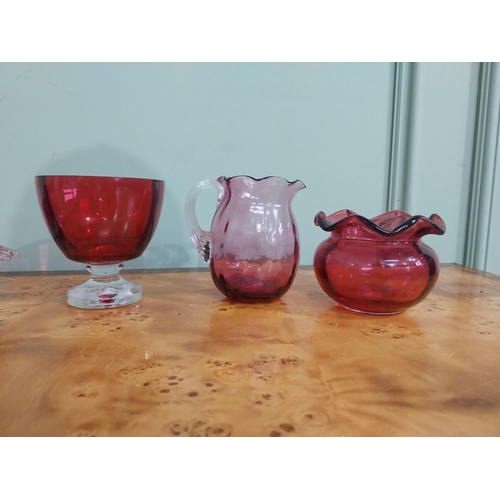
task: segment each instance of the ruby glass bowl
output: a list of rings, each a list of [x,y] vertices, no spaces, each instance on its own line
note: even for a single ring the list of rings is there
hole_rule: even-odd
[[[119,275],[125,261],[140,257],[152,238],[160,216],[164,193],[164,181],[148,179],[119,177],[60,175],[42,175],[35,178],[37,194],[43,216],[52,238],[63,253],[70,260],[86,264],[91,277],[87,282],[67,291],[67,301],[71,306],[88,309],[111,308],[135,303],[142,298],[142,287],[126,280]]]
[[[370,219],[359,215],[351,210],[341,210],[327,217],[324,212],[319,212],[315,218],[315,224],[330,234],[329,238],[320,244],[315,253],[313,263],[316,277],[322,289],[342,307],[358,312],[373,314],[393,314],[400,313],[418,304],[430,293],[437,281],[440,269],[438,256],[430,247],[422,242],[421,238],[426,235],[443,235],[447,227],[439,215],[433,213],[429,218],[419,215],[414,216],[399,210],[394,210]]]

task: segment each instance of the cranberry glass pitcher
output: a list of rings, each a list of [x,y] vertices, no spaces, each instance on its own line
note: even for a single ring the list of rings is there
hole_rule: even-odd
[[[268,302],[280,297],[286,293],[292,284],[298,268],[299,258],[299,238],[295,219],[290,205],[295,193],[306,186],[299,180],[290,182],[280,177],[272,176],[258,179],[248,176],[234,176],[202,181],[190,190],[186,198],[185,209],[186,221],[191,238],[201,256],[209,265],[212,278],[218,290],[231,299],[248,302]],[[210,232],[202,230],[197,219],[195,209],[196,200],[203,189],[216,189],[218,193],[218,201]]]

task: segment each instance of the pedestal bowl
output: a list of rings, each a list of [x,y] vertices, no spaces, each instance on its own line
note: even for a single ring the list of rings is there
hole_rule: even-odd
[[[69,290],[67,294],[67,303],[72,306],[87,309],[94,309],[118,307],[134,303],[142,298],[142,287],[124,279],[120,274],[124,262],[140,257],[154,234],[160,215],[164,193],[164,181],[152,179],[77,175],[40,175],[35,178],[37,195],[45,222],[54,241],[65,256],[70,260],[86,264],[91,276],[88,281]]]

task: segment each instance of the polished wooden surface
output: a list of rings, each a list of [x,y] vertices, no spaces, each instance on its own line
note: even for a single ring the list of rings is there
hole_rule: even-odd
[[[76,309],[66,305],[65,291],[87,278],[82,275],[0,276],[0,436],[500,436],[500,277],[477,272],[458,266],[444,266],[435,289],[425,301],[401,315],[375,316],[352,313],[336,306],[321,290],[311,270],[300,270],[294,285],[282,299],[267,305],[248,305],[229,302],[214,287],[208,272],[125,273],[127,278],[143,285],[145,295],[139,303],[123,308],[93,311]]]

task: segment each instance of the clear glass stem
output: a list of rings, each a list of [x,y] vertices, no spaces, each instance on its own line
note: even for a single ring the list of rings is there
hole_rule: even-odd
[[[86,309],[115,308],[138,302],[142,297],[142,287],[126,280],[120,276],[120,272],[123,267],[123,263],[110,265],[88,265],[87,268],[91,275],[90,279],[84,283],[69,290],[67,294],[67,301],[70,306]]]

